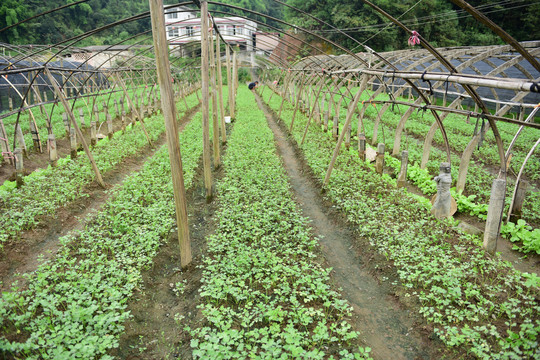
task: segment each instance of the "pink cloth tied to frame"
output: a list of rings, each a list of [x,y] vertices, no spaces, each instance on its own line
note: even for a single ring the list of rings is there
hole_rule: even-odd
[[[408,45],[413,46],[420,44],[419,33],[415,31],[412,31],[412,34],[408,40]]]

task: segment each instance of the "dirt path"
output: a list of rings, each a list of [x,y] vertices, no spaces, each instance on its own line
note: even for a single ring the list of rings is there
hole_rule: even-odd
[[[128,175],[140,170],[146,161],[150,157],[166,142],[165,132],[154,142],[153,147],[145,146],[138,154],[125,159],[113,169],[103,174],[103,179],[107,185],[107,189],[103,189],[94,183],[89,184],[83,191],[87,196],[82,197],[59,209],[53,218],[47,219],[40,227],[22,233],[19,240],[5,244],[4,249],[0,257],[0,291],[10,290],[13,280],[19,280],[19,286],[23,279],[16,275],[32,272],[44,261],[53,257],[59,248],[59,238],[69,233],[84,228],[85,220],[97,212],[110,197],[109,189],[121,185]],[[187,112],[181,120],[180,132],[198,110],[199,105]]]
[[[265,113],[270,127],[274,134],[278,152],[281,156],[293,190],[303,212],[312,222],[313,232],[320,240],[322,251],[329,265],[333,268],[333,278],[338,286],[342,287],[344,296],[354,308],[355,318],[355,328],[361,332],[361,338],[372,348],[374,359],[431,359],[441,357],[436,345],[418,328],[413,317],[395,300],[392,290],[380,285],[364,264],[370,260],[355,254],[355,236],[346,223],[331,214],[331,210],[324,202],[320,194],[320,190],[310,177],[304,174],[303,168],[285,134],[268,110],[258,98],[259,106]]]
[[[202,276],[202,260],[206,247],[206,238],[216,230],[213,216],[218,206],[215,200],[207,204],[202,169],[202,156],[191,188],[187,191],[188,217],[193,259],[191,264],[184,271],[180,267],[180,252],[176,228],[172,230],[167,241],[161,248],[154,260],[152,269],[143,274],[144,287],[129,304],[128,309],[134,315],[126,324],[125,333],[121,336],[119,347],[110,354],[119,358],[129,360],[182,359],[192,359],[189,332],[184,329],[186,325],[196,329],[203,317],[197,307],[200,302],[199,290]],[[213,174],[215,182],[224,175],[223,166]],[[185,289],[183,293],[176,293],[174,289],[177,283],[184,283]],[[228,124],[227,132],[229,135],[232,126]],[[222,148],[221,155],[224,157],[226,148]]]

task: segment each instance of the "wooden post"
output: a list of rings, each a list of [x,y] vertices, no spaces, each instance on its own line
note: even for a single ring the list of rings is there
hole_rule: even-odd
[[[10,149],[8,137],[4,127],[3,121],[0,118],[0,140],[1,150],[3,154],[5,159],[7,160],[9,164],[13,164],[14,162],[12,158],[8,157],[4,156],[10,154]]]
[[[202,82],[202,113],[203,135],[203,165],[206,194],[207,201],[210,202],[212,198],[212,181],[210,151],[209,126],[209,64],[208,41],[208,6],[207,1],[202,0],[201,3],[201,72]],[[234,100],[231,113],[234,114]],[[234,85],[231,90],[234,92]]]
[[[22,152],[23,156],[28,157],[28,153],[24,137],[20,124],[19,122],[16,127],[16,131],[17,141]]]
[[[522,217],[522,209],[523,203],[525,199],[527,190],[529,186],[529,182],[525,180],[520,180],[516,186],[517,186],[516,194],[515,194],[513,203],[510,211],[510,215],[509,220],[515,223]]]
[[[238,76],[238,72],[237,55],[235,51],[233,51],[232,61],[233,63],[232,76],[231,80],[232,86],[232,103],[231,118],[234,119],[235,117],[236,111],[235,113],[236,105],[236,96],[237,88]]]
[[[91,135],[91,146],[95,146],[97,143],[97,128],[96,123],[95,121],[91,121],[90,133]]]
[[[105,184],[98,169],[92,154],[87,144],[81,131],[76,122],[75,117],[70,108],[69,104],[60,90],[53,76],[48,68],[45,68],[44,70],[54,88],[57,95],[64,107],[65,113],[66,111],[71,120],[71,124],[75,129],[77,133],[81,140],[84,149],[89,159],[96,177],[97,182],[101,187],[105,188]]]
[[[64,112],[62,115],[62,119],[65,127],[66,135],[68,137],[69,137],[70,131],[70,125],[67,113]]]
[[[43,152],[42,145],[37,127],[35,122],[32,117],[31,113],[29,113],[29,121],[30,129],[32,136],[34,147],[35,149],[41,153]]]
[[[229,115],[232,118],[231,112],[233,107],[232,89],[231,82],[232,77],[231,72],[230,48],[229,44],[225,43],[226,55],[226,63],[227,79],[228,93]]]
[[[48,137],[48,142],[49,158],[50,164],[53,168],[57,166],[58,155],[57,151],[56,142],[54,134],[49,134]]]
[[[361,133],[358,136],[358,148],[359,158],[363,161],[365,161],[366,141],[366,139],[365,134]]]
[[[85,126],[84,112],[82,108],[80,108],[79,112],[79,116],[80,120],[81,128],[84,128]]]
[[[500,234],[500,228],[504,206],[504,201],[506,189],[506,179],[494,179],[489,202],[487,218],[484,233],[483,246],[489,254],[495,254],[497,246],[497,240]]]
[[[99,112],[97,107],[98,106],[94,104],[93,110],[94,112],[94,117],[93,121],[96,123],[99,123]]]
[[[20,148],[16,148],[13,153],[14,154],[16,171],[16,184],[17,188],[21,187],[23,185],[24,167],[22,149]]]
[[[8,101],[9,111],[12,111],[13,109],[13,99],[10,97],[8,97]]]
[[[212,28],[210,28],[209,47],[209,55],[210,71],[212,91],[212,116],[213,138],[212,142],[213,148],[213,156],[214,170],[220,167],[220,152],[219,133],[219,129],[220,125],[218,121],[218,110],[216,82],[215,56],[213,42],[213,33]]]
[[[400,172],[397,179],[397,186],[398,188],[405,187],[406,185],[407,177],[408,157],[408,151],[403,150],[405,151],[402,151],[401,162],[401,167]]]
[[[125,121],[126,115],[125,111],[122,111],[121,118],[121,124],[122,132],[125,133],[126,129],[126,125]]]
[[[77,158],[77,147],[78,149],[77,141],[76,132],[74,128],[70,128],[70,140],[71,154],[70,152],[71,159],[73,159]]]
[[[122,116],[121,115],[121,113],[119,111],[118,103],[116,99],[114,99],[114,105],[117,118],[118,117]]]
[[[376,163],[376,171],[378,174],[382,174],[383,173],[384,165],[384,156],[385,144],[383,143],[379,143],[377,148]]]
[[[222,144],[225,144],[227,141],[226,137],[227,137],[226,133],[225,118],[224,120],[225,115],[223,99],[223,94],[222,90],[223,86],[222,71],[221,55],[220,50],[220,37],[216,35],[216,43],[217,65],[218,91],[219,104],[220,108],[220,122],[221,128]],[[225,47],[228,47],[227,43]],[[187,103],[186,106],[187,108]]]
[[[333,156],[328,168],[324,181],[324,186],[328,185],[332,170],[340,150],[343,140],[344,136],[344,132],[342,132],[339,137],[336,146],[334,150]],[[367,80],[367,76],[363,75],[359,90],[355,96],[353,101],[350,105],[352,109],[356,108],[361,95],[366,88]],[[345,123],[345,127],[348,127],[351,121],[354,111],[349,111],[346,118]]]
[[[112,139],[113,135],[113,125],[111,117],[111,115],[107,113],[107,133],[108,139]]]
[[[159,83],[161,91],[161,100],[166,129],[167,144],[170,158],[175,204],[178,229],[178,237],[180,245],[181,267],[185,267],[191,263],[192,259],[185,190],[178,132],[178,127],[176,119],[175,101],[172,89],[172,77],[170,73],[170,66],[168,56],[162,56],[168,53],[168,45],[165,34],[164,13],[163,4],[162,0],[149,0],[157,70]],[[202,16],[202,23],[207,23],[207,16]],[[205,7],[207,6],[206,1],[203,1]]]

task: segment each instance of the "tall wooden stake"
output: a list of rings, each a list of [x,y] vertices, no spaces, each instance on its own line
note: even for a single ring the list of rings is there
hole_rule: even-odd
[[[211,77],[212,95],[212,110],[213,132],[213,153],[214,169],[219,168],[220,164],[220,154],[219,133],[218,110],[217,98],[216,79],[216,69],[215,56],[213,44],[213,33],[211,28],[210,31],[209,45]]]
[[[146,129],[144,125],[143,119],[139,115],[137,112],[137,109],[131,98],[128,95],[126,87],[124,83],[120,77],[120,75],[117,75],[117,80],[120,84],[126,97],[127,98],[130,105],[132,114],[132,119],[133,117],[133,112],[137,118],[139,118],[141,126],[149,144],[152,145],[151,139],[150,139]]]
[[[232,119],[233,117],[232,113],[233,105],[233,88],[231,84],[232,75],[231,74],[231,66],[230,51],[229,46],[227,43],[225,47],[226,49],[226,63],[227,77],[228,95],[229,111],[229,115]]]
[[[219,36],[216,36],[216,44],[217,66],[218,90],[219,103],[220,109],[220,120],[221,130],[222,142],[224,145],[227,141],[226,137],[225,116],[223,100],[223,94],[222,90],[223,86],[222,71],[221,55],[220,48],[220,40]]]
[[[178,237],[180,245],[181,261],[181,266],[185,267],[192,261],[190,237],[188,223],[187,209],[184,182],[177,123],[176,119],[175,102],[172,86],[172,77],[170,73],[170,65],[168,57],[168,43],[166,39],[165,31],[163,1],[161,0],[149,0],[151,17],[152,29],[158,78],[161,94],[161,102],[165,122],[167,143],[171,167],[178,228]]]
[[[203,167],[207,202],[211,201],[212,197],[212,181],[210,151],[209,128],[209,65],[208,42],[208,6],[207,1],[202,0],[201,3],[201,65],[202,89],[202,106],[203,138]],[[234,115],[234,106],[232,112]]]
[[[102,188],[105,188],[105,184],[91,152],[84,138],[84,136],[77,123],[74,115],[65,97],[59,88],[59,87],[49,69],[45,67],[44,72],[48,77],[58,97],[62,103],[66,112],[71,120],[72,125],[75,129],[78,135],[81,140],[83,147],[90,161],[98,183]]]

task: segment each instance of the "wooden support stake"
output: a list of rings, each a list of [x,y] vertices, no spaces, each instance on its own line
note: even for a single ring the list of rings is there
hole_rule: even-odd
[[[28,157],[28,153],[24,137],[20,124],[21,123],[17,124],[16,131],[17,141],[22,152],[23,156]]]
[[[13,153],[14,154],[16,171],[16,184],[17,188],[21,187],[23,185],[24,167],[22,149],[20,148],[16,148]]]
[[[69,137],[70,131],[70,125],[67,113],[63,113],[62,115],[62,119],[65,127],[66,136]]]
[[[401,160],[401,167],[400,172],[397,179],[397,186],[398,188],[405,187],[407,182],[407,177],[408,157],[408,151],[403,150],[405,151],[402,151]]]
[[[126,115],[125,111],[122,111],[121,118],[121,124],[122,132],[125,133],[126,129],[126,123],[125,121]]]
[[[487,217],[484,234],[483,246],[486,251],[491,254],[495,254],[497,246],[497,241],[500,234],[500,228],[504,206],[504,202],[506,189],[506,179],[495,179],[493,182],[488,208],[488,212]]]
[[[344,136],[344,132],[342,132],[339,137],[336,146],[334,150],[333,156],[328,168],[324,181],[324,186],[327,186],[331,175],[332,170],[340,150],[343,140]],[[361,96],[366,87],[367,81],[367,76],[363,75],[361,83],[358,91],[354,98],[353,102],[349,105],[353,108],[351,109],[355,109]],[[349,111],[346,118],[345,122],[345,126],[348,127],[351,121],[354,111]]]
[[[176,119],[175,101],[172,89],[172,77],[170,71],[170,66],[168,56],[164,56],[168,51],[168,43],[166,39],[165,30],[164,12],[162,0],[149,0],[157,70],[159,83],[161,91],[161,101],[166,129],[167,144],[170,158],[178,230],[178,237],[180,245],[181,265],[184,268],[190,264],[192,260],[190,236],[189,232],[187,208],[181,156],[178,134],[178,127]],[[203,16],[203,23],[207,22],[207,16]],[[206,7],[206,1],[202,1]]]
[[[517,189],[512,206],[510,213],[510,221],[516,223],[522,216],[522,208],[526,195],[529,186],[529,182],[525,180],[520,180],[517,185]]]
[[[12,111],[13,109],[13,99],[10,97],[8,97],[8,103],[9,111]]]
[[[220,165],[220,152],[219,133],[219,129],[220,125],[218,119],[218,109],[217,96],[215,55],[213,43],[213,36],[212,31],[209,38],[209,51],[210,59],[209,57],[210,69],[210,78],[212,90],[212,118],[213,138],[212,142],[213,148],[213,156],[214,170],[218,169]]]
[[[78,148],[76,132],[74,128],[71,128],[70,131],[70,142],[71,154],[70,152],[71,159],[73,159],[77,158],[77,152]]]
[[[237,56],[236,52],[233,51],[232,62],[233,60],[233,72],[231,82],[232,80],[232,101],[231,118],[235,120],[235,110],[236,96],[238,80],[238,71]]]
[[[365,134],[361,133],[358,136],[358,148],[359,158],[363,161],[365,161],[366,143],[366,139]]]
[[[3,121],[0,118],[0,144],[3,157],[6,159],[9,164],[14,164],[14,159],[11,158],[10,153],[10,149],[8,137],[4,127]]]
[[[110,114],[107,114],[107,133],[108,139],[112,139],[113,137],[113,124],[112,119]]]
[[[92,120],[90,129],[91,139],[91,146],[95,146],[97,143],[97,129],[96,122]]]
[[[201,3],[201,26],[201,67],[202,89],[202,108],[203,140],[203,164],[204,180],[206,192],[206,198],[209,203],[212,198],[212,180],[211,167],[209,129],[209,63],[208,40],[208,6],[207,1],[202,0]],[[234,117],[234,100],[231,112]],[[231,90],[234,94],[234,85]]]
[[[32,136],[34,147],[35,149],[41,153],[43,152],[42,145],[38,130],[36,126],[36,124],[32,117],[31,113],[29,113],[29,121],[30,129]]]
[[[54,88],[57,95],[64,107],[65,112],[66,112],[71,120],[71,124],[75,129],[77,133],[81,140],[84,149],[89,159],[96,177],[98,184],[103,188],[105,188],[105,183],[104,183],[99,170],[96,164],[92,154],[87,144],[81,131],[76,122],[75,117],[65,97],[59,88],[53,76],[48,68],[45,68],[44,70]]]
[[[53,168],[57,166],[58,155],[57,151],[56,142],[54,134],[49,134],[48,137],[48,142],[49,158],[50,164]]]
[[[377,148],[376,163],[376,171],[378,174],[382,174],[384,169],[384,156],[385,144],[383,143],[379,143]]]
[[[216,42],[217,64],[218,91],[219,104],[220,110],[221,139],[224,145],[227,141],[226,129],[225,120],[225,115],[223,99],[223,89],[222,68],[220,46],[220,37],[216,35]],[[225,46],[228,47],[227,43]],[[187,102],[186,107],[187,109]]]

